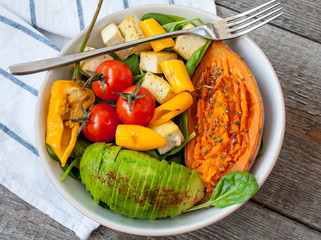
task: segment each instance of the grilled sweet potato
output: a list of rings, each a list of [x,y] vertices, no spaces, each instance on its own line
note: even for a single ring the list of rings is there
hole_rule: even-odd
[[[207,191],[211,192],[221,177],[230,172],[237,171],[248,171],[252,165],[259,150],[263,128],[264,120],[264,110],[261,95],[256,81],[250,71],[240,57],[236,54],[222,41],[213,41],[209,47],[193,76],[192,81],[195,88],[195,92],[193,96],[194,100],[192,107],[188,111],[189,122],[188,125],[189,134],[195,131],[197,136],[186,145],[185,152],[185,165],[191,169],[196,169],[202,176],[203,180],[206,184]]]

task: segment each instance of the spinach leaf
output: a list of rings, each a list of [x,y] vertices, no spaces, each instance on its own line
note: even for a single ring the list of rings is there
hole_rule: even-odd
[[[263,134],[262,136],[261,144],[259,150],[257,157],[258,156],[264,155],[263,154],[265,150],[264,147],[263,138]]]
[[[139,65],[139,56],[135,54],[132,55],[128,58],[124,60],[122,60],[113,52],[109,54],[113,59],[118,61],[122,62],[128,66],[132,72],[132,73],[134,76],[140,74]]]
[[[58,157],[49,144],[46,143],[46,147],[49,155],[53,160],[60,162],[59,158]]]
[[[180,115],[179,116],[179,120],[178,125],[179,123],[179,128],[181,131],[185,139],[186,138],[188,137],[188,114],[187,110]]]
[[[191,57],[186,63],[186,67],[188,72],[191,78],[195,70],[202,58],[211,42],[212,41],[208,40],[205,45],[204,45],[198,49],[198,50],[193,53]]]
[[[160,155],[161,160],[162,159],[166,159],[167,157],[175,154],[182,150],[188,142],[196,136],[196,134],[197,133],[193,132],[188,136],[186,137],[184,142],[181,145],[174,148],[170,151],[162,155]]]
[[[63,168],[65,171],[63,175],[60,180],[62,183],[68,175],[72,176],[73,178],[80,179],[79,169],[79,165],[80,163],[81,157],[78,157],[74,159],[69,166],[66,166]],[[72,172],[73,168],[74,167],[75,167],[77,168],[77,172]]]
[[[191,208],[186,211],[191,211],[203,208],[212,205],[219,208],[224,208],[247,200],[251,198],[258,190],[258,185],[254,176],[247,172],[231,172],[222,177],[216,186],[209,201],[205,203],[195,206]]]
[[[131,55],[128,59],[121,61],[129,67],[132,72],[133,76],[140,74],[139,67],[139,56],[135,54]]]
[[[96,96],[95,103],[96,104],[98,104],[103,103],[111,105],[112,107],[116,107],[116,101],[106,101],[101,99],[97,97]]]
[[[138,85],[144,78],[146,74],[147,73],[142,73],[144,74],[139,74],[134,76],[133,78],[134,82],[133,80],[134,85]]]
[[[185,20],[187,19],[179,16],[171,15],[166,15],[174,19],[174,21],[177,21],[175,22]]]
[[[159,155],[154,149],[149,150],[143,152],[145,153],[159,160],[160,160]]]
[[[88,146],[92,144],[92,143],[85,138],[83,134],[80,134],[78,137],[74,147],[70,155],[70,158],[82,157],[83,153]]]
[[[160,25],[162,25],[173,22],[178,21],[180,21],[176,19],[184,20],[179,17],[171,15],[167,15],[158,13],[146,13],[142,18],[142,20],[145,20],[151,18],[155,19]]]
[[[204,23],[200,18],[195,18],[191,19],[183,20],[180,21],[172,22],[165,24],[162,25],[162,27],[166,30],[164,31],[171,32],[182,29],[184,25],[185,25],[194,21],[197,21],[201,23],[201,24],[205,24]]]

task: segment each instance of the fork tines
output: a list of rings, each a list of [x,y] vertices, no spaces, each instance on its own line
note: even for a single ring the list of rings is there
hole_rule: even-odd
[[[282,7],[277,7],[281,4],[277,0],[273,0],[247,11],[234,16],[229,17],[225,19],[227,27],[228,27],[227,31],[231,34],[230,37],[232,38],[240,36],[260,27],[278,17],[283,14]]]

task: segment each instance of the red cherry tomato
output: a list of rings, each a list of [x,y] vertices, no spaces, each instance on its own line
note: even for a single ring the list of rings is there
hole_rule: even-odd
[[[97,67],[96,72],[104,74],[105,77],[104,92],[100,82],[101,81],[95,81],[92,83],[92,87],[95,94],[101,99],[107,101],[116,101],[119,95],[114,94],[114,92],[121,92],[125,89],[133,84],[133,76],[131,71],[129,67],[123,63],[115,60],[109,60],[102,63]]]
[[[119,118],[123,123],[128,124],[135,124],[145,126],[149,123],[153,116],[155,108],[155,101],[153,96],[145,87],[140,87],[136,95],[138,97],[132,96],[137,86],[135,85],[127,88],[121,93],[127,93],[132,94],[131,96],[135,99],[131,99],[131,110],[129,107],[129,101],[122,96],[119,97],[116,103],[116,111]],[[146,94],[146,96],[140,97],[138,96]]]
[[[105,103],[94,105],[91,109],[91,113],[89,117],[89,121],[84,127],[82,131],[85,137],[89,140],[93,142],[109,142],[114,140],[117,126],[121,123],[116,113],[115,108]]]

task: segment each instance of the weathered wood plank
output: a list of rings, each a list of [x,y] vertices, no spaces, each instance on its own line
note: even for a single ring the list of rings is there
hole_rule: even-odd
[[[289,1],[285,0],[279,0],[282,4],[283,9],[284,13],[281,17],[273,21],[273,25],[275,25],[290,32],[298,34],[317,42],[321,43],[321,28],[319,27],[321,22],[321,15],[320,0],[313,1],[301,0],[293,0]],[[255,0],[251,1],[245,0],[214,0],[218,5],[239,12],[243,12],[266,2],[269,0]]]
[[[286,131],[282,150],[279,158],[274,170],[263,187],[253,199],[285,215],[295,219],[321,231],[321,208],[320,210],[321,188],[320,176],[321,170],[321,82],[320,80],[321,72],[320,64],[321,62],[321,45],[302,37],[268,25],[261,28],[250,34],[250,35],[262,49],[270,60],[275,69],[281,83],[285,100],[287,118],[286,121]],[[234,14],[225,8],[219,7],[218,11],[223,16]]]
[[[130,240],[133,239],[166,239],[170,240],[179,239],[196,239],[203,240],[211,238],[212,239],[300,239],[305,240],[312,239],[320,239],[321,235],[320,232],[316,231],[297,222],[280,215],[277,213],[257,204],[252,202],[248,202],[239,210],[223,220],[217,223],[200,230],[180,235],[163,237],[151,237],[137,236],[121,233],[104,227],[100,227],[92,233],[89,239],[95,240],[122,239]],[[0,203],[0,239],[8,239],[12,240],[17,239],[78,239],[71,230],[65,228],[53,220],[48,216],[24,202],[6,189],[0,185],[0,193],[3,199]]]

